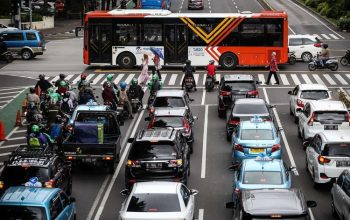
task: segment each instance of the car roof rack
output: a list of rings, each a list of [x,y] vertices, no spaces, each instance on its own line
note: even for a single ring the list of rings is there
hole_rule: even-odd
[[[46,146],[44,149],[32,148],[30,146],[24,145],[20,145],[16,150],[11,153],[9,162],[17,161],[26,158],[34,158],[39,161],[40,160],[45,159],[46,161],[50,160],[55,153],[51,148],[51,146]]]

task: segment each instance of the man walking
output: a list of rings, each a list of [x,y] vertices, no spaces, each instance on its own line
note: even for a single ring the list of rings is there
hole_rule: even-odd
[[[270,82],[271,77],[273,74],[276,82],[275,84],[277,85],[279,84],[279,80],[277,75],[277,71],[279,71],[277,64],[276,57],[276,52],[272,52],[271,56],[271,60],[269,65],[270,69],[270,71],[266,82],[265,83],[267,86]],[[269,66],[265,66],[266,68]]]

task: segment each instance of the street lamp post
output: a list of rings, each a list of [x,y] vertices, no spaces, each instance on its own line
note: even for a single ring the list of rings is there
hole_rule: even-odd
[[[28,3],[29,11],[29,23],[30,21],[29,29],[32,29],[32,2],[33,1],[29,0],[29,5]]]

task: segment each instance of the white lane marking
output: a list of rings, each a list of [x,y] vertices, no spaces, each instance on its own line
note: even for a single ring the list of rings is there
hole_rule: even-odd
[[[7,156],[11,154],[11,152],[6,152],[8,153],[4,153],[0,154],[0,156]]]
[[[72,74],[70,74],[66,76],[65,79],[65,80],[69,81],[74,75]]]
[[[311,84],[313,83],[307,75],[308,74],[302,74],[302,77],[306,83]]]
[[[51,81],[52,82],[56,82],[59,78],[59,76],[55,76]]]
[[[318,34],[314,34],[312,35],[316,37],[321,40],[322,40],[322,36],[321,38]]]
[[[280,132],[286,149],[288,155],[292,166],[293,166],[296,168],[296,172],[295,173],[297,177],[299,174],[297,170],[297,167],[294,158],[290,149],[290,147],[284,131],[285,130],[281,130]],[[284,128],[283,127],[281,122],[277,111],[276,108],[273,108],[273,110],[276,120],[278,127]],[[263,92],[267,103],[270,103],[266,90],[265,86],[263,89]]]
[[[126,146],[122,156],[119,163],[118,164],[117,169],[116,169],[110,182],[109,182],[107,190],[106,190],[103,198],[98,209],[95,217],[94,220],[99,220],[106,203],[111,191],[114,184],[120,171],[121,167],[125,165],[124,162],[128,152],[131,145],[129,142]],[[138,128],[138,126],[142,118],[145,111],[144,109],[140,114],[135,125],[131,135],[131,137],[134,137]]]
[[[15,127],[14,129],[10,131],[10,132],[5,138],[6,140],[11,136],[13,136],[11,135],[19,129],[19,127]],[[2,146],[5,142],[5,141],[0,141],[0,146]]]
[[[296,74],[291,74],[291,76],[295,84],[296,85],[297,85],[301,84]]]
[[[167,74],[161,74],[162,80],[163,85],[166,79],[167,75]]]
[[[335,39],[340,39],[338,37],[333,34],[328,34]]]
[[[13,140],[19,140],[26,139],[26,137],[15,137],[11,138],[6,139],[10,141]]]
[[[21,90],[27,87],[16,87],[14,88],[4,88],[0,89],[0,91],[4,91],[13,90]]]
[[[10,92],[0,93],[0,95],[5,94],[19,93],[19,91],[12,91],[14,92]]]
[[[116,78],[114,79],[114,83],[117,84],[118,84],[120,80],[124,77],[124,74],[118,74]]]
[[[20,133],[27,132],[27,130],[25,129],[23,130],[17,130],[13,133]]]
[[[341,74],[335,74],[335,78],[336,77],[338,81],[341,81],[339,82],[343,85],[348,85],[348,84],[342,76],[339,75]]]
[[[103,183],[95,199],[93,204],[87,217],[87,220],[91,220],[92,218],[97,205],[101,198],[103,192],[106,187],[107,184],[110,178],[110,175],[107,175],[104,181],[103,182]]]
[[[208,120],[208,104],[207,106],[206,104],[205,109],[204,125],[203,140],[202,157],[201,172],[201,178],[203,179],[205,178],[206,168],[206,163],[207,139]]]
[[[93,81],[91,84],[94,85],[96,85],[101,79],[102,78],[104,77],[104,74],[99,74]]]
[[[89,74],[86,78],[87,81],[91,81],[89,80],[96,74]]]
[[[320,20],[315,16],[302,7],[290,0],[288,0],[288,1],[296,6],[312,17],[323,25],[332,32],[343,39],[345,39],[345,38],[326,25],[325,23]]]
[[[295,35],[296,35],[296,32],[292,30],[292,28],[288,25],[289,30]]]
[[[336,85],[336,82],[331,78],[329,74],[324,74],[324,78],[330,83],[328,84],[335,85]]]
[[[332,38],[329,37],[325,34],[321,34],[324,38],[328,40]]]
[[[13,148],[17,147],[16,148],[21,145],[23,144],[27,144],[25,143],[20,143],[18,144],[14,144],[10,145],[0,146],[0,149],[4,149]]]
[[[12,100],[14,100],[15,99],[25,91],[26,91],[25,87],[22,91],[17,91],[17,94],[12,98],[14,99],[8,100],[8,101],[5,105],[1,106],[1,109],[5,108],[8,104],[12,102]],[[1,147],[1,143],[0,145]]]
[[[204,105],[206,96],[206,89],[203,89],[202,99],[201,104],[202,105]]]
[[[308,208],[309,212],[310,212],[310,216],[311,220],[315,220],[313,213],[311,208]]]
[[[348,79],[350,79],[350,74],[345,74]]]
[[[265,83],[265,79],[264,74],[258,74],[258,78],[260,82],[261,80],[261,85],[267,85]]]
[[[276,83],[276,81],[273,75],[272,75],[270,79],[270,82],[272,85]]]
[[[7,103],[11,101],[13,99],[10,100],[0,101],[0,103]]]
[[[194,78],[197,85],[199,78],[199,74],[194,74]]]
[[[75,79],[71,82],[71,85],[75,85],[80,79],[80,75],[77,75]]]
[[[178,74],[172,74],[168,84],[171,85],[175,85],[175,84]]]
[[[2,96],[4,97],[0,97],[0,99],[4,99],[13,98],[13,96]]]
[[[283,85],[290,85],[290,84],[285,74],[280,74],[281,82],[282,80]]]
[[[313,78],[315,79],[318,84],[326,85],[322,80],[319,75],[315,74],[312,74]]]
[[[205,85],[206,79],[207,74],[206,73],[204,77],[203,75],[203,79],[202,82],[203,80],[202,85]]]
[[[127,84],[130,84],[131,81],[135,75],[136,74],[129,74],[125,81]]]
[[[221,74],[216,74],[216,80],[220,82],[221,80]]]
[[[204,218],[204,209],[199,209],[199,211],[198,220],[203,220]]]

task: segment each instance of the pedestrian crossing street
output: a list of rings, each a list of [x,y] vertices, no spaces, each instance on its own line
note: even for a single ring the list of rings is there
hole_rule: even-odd
[[[345,73],[340,73],[297,73],[278,73],[280,84],[280,86],[294,86],[303,83],[313,83],[322,84],[328,86],[350,86],[350,73]],[[183,79],[184,75],[183,73],[162,73],[162,81],[165,86],[180,86]],[[92,73],[87,75],[87,79],[90,80],[92,85],[97,87],[102,85],[106,80],[108,74],[100,73]],[[114,75],[113,82],[118,84],[124,80],[128,85],[133,78],[138,78],[139,74],[131,73],[116,73]],[[202,73],[195,73],[194,77],[198,86],[204,86],[206,77],[204,72]],[[266,86],[265,82],[269,73],[248,73],[253,75],[257,79],[262,82],[261,85]],[[66,78],[70,83],[70,85],[76,86],[80,78],[80,74],[71,75],[67,75]],[[50,77],[48,81],[56,81],[59,79],[59,75],[55,77]],[[217,81],[224,75],[229,73],[222,73],[217,75]],[[274,77],[272,77],[270,83],[272,86],[275,82]],[[243,74],[249,74],[247,73],[240,73]]]

